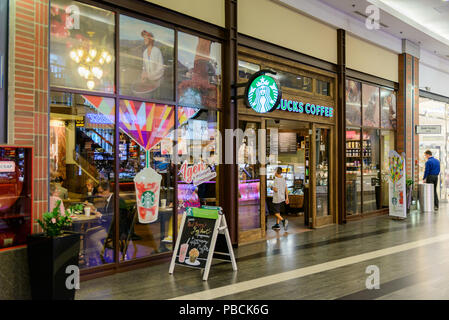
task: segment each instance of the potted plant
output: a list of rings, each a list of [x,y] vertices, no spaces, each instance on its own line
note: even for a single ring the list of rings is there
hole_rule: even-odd
[[[406,187],[407,205],[407,213],[410,213],[410,209],[412,201],[412,197],[414,181],[412,179],[408,178],[406,180]]]
[[[44,213],[42,220],[37,219],[38,223],[45,232],[36,234],[32,234],[27,237],[28,253],[28,261],[30,273],[30,279],[32,299],[49,300],[73,300],[75,295],[75,289],[67,289],[66,281],[69,274],[66,274],[66,268],[71,265],[78,266],[80,243],[80,234],[66,230],[72,225],[72,220],[67,211],[64,213],[60,211],[60,199],[54,209],[50,212]]]

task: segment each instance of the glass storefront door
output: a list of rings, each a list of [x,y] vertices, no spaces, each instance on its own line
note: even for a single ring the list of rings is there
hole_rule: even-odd
[[[312,142],[312,175],[316,178],[311,180],[312,188],[312,201],[313,205],[312,210],[312,223],[313,227],[318,227],[324,225],[333,223],[333,217],[330,208],[331,203],[330,198],[330,187],[332,184],[332,179],[330,174],[332,163],[330,156],[331,152],[331,139],[332,131],[330,127],[313,125],[314,139]]]
[[[250,118],[245,118],[241,116],[239,123],[239,128],[243,134],[239,136],[237,145],[238,149],[239,185],[238,201],[239,205],[238,215],[239,227],[239,242],[246,242],[259,239],[265,236],[265,202],[260,200],[265,198],[265,189],[260,187],[265,185],[265,176],[260,173],[265,170],[265,166],[258,156],[265,155],[265,147],[263,141],[259,144],[259,129],[266,128],[261,120],[254,120]]]

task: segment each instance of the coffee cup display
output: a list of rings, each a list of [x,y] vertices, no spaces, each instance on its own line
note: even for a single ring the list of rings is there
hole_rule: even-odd
[[[189,251],[189,259],[191,263],[195,263],[195,262],[199,255],[199,253],[198,249],[194,248]]]

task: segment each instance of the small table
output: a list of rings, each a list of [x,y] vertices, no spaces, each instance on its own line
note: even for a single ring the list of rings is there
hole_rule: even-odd
[[[94,214],[87,216],[83,214],[79,214],[81,215],[72,215],[71,217],[72,219],[72,223],[74,231],[78,232],[81,234],[82,246],[81,250],[82,254],[80,254],[81,257],[81,255],[85,256],[86,242],[85,244],[86,238],[86,231],[90,228],[92,223],[99,221],[99,217],[98,217]],[[86,262],[86,260],[83,261]]]

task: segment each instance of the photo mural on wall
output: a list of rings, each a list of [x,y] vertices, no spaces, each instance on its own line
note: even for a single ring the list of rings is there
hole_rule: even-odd
[[[174,62],[174,30],[144,21],[121,15],[120,17],[120,95],[136,97],[147,99],[168,100],[174,100],[173,76]]]

